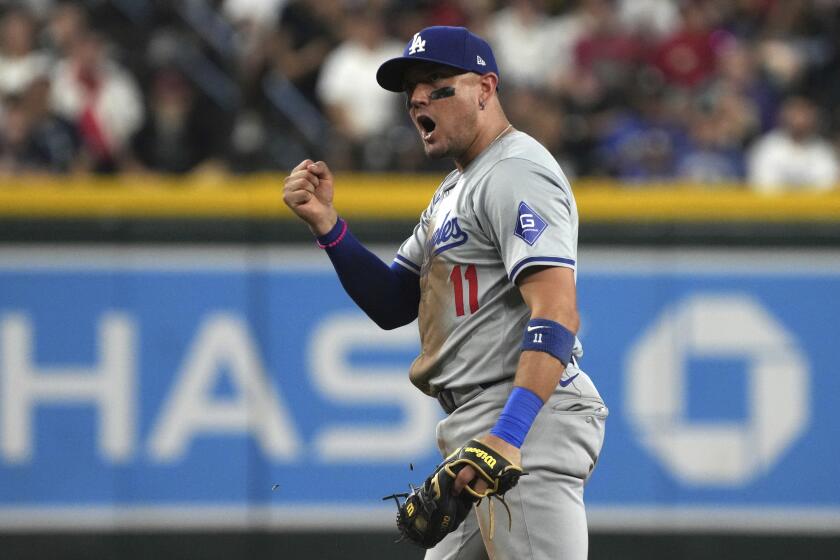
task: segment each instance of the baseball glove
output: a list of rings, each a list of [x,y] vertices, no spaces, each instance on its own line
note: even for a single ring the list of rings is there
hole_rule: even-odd
[[[398,507],[396,523],[401,534],[400,541],[407,540],[424,548],[432,548],[461,524],[468,514],[473,504],[486,497],[498,497],[504,505],[503,495],[515,485],[524,473],[520,466],[514,465],[494,449],[475,440],[470,440],[467,444],[457,450],[443,461],[418,489],[410,485],[412,492],[387,496],[383,500],[394,499]],[[489,486],[484,492],[477,492],[470,484],[458,496],[452,495],[452,485],[459,472],[467,465],[471,465]],[[493,519],[491,506],[491,536]],[[401,504],[398,498],[406,498]]]

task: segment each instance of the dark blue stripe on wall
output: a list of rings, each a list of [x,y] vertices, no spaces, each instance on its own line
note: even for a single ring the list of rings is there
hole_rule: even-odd
[[[574,259],[561,258],[557,257],[528,257],[521,260],[514,266],[509,275],[509,279],[513,280],[521,268],[527,264],[536,261],[550,263],[560,263],[575,266],[576,263]]]

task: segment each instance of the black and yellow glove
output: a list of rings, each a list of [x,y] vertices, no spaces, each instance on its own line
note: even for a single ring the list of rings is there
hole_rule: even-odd
[[[519,465],[514,465],[494,449],[475,440],[471,440],[441,463],[419,488],[413,488],[411,493],[389,496],[383,499],[394,499],[398,504],[397,526],[401,534],[401,540],[407,540],[424,548],[432,548],[461,524],[468,514],[472,505],[484,497],[495,496],[500,498],[515,485],[524,473]],[[478,492],[469,484],[458,496],[452,495],[452,486],[459,472],[467,465],[472,466],[489,486],[484,492]],[[398,497],[405,497],[403,504],[399,502]]]

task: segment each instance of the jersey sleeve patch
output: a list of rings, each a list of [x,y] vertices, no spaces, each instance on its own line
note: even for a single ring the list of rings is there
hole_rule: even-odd
[[[547,222],[534,210],[523,201],[519,203],[517,221],[514,232],[514,235],[520,238],[532,247],[548,226]]]

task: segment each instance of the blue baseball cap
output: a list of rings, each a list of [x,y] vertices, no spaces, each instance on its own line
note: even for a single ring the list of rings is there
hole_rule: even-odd
[[[403,56],[391,59],[383,63],[379,68],[376,75],[377,81],[384,89],[395,92],[403,92],[403,76],[406,69],[417,61],[437,63],[480,74],[491,72],[499,75],[499,71],[490,45],[483,39],[463,27],[433,26],[426,28],[415,34],[405,47]]]

